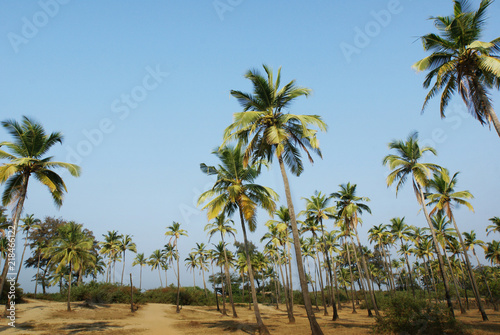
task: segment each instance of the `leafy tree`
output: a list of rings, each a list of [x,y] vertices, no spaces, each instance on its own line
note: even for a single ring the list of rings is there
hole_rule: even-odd
[[[432,17],[439,34],[432,33],[422,36],[424,51],[432,51],[431,55],[417,62],[412,66],[418,71],[429,70],[423,85],[425,89],[429,88],[434,78],[434,84],[426,96],[422,111],[430,100],[442,90],[440,109],[441,117],[445,117],[444,111],[454,94],[458,93],[462,98],[471,114],[483,125],[492,123],[500,137],[500,122],[493,108],[488,90],[494,87],[498,89],[500,85],[500,63],[498,51],[500,50],[500,37],[488,42],[478,40],[483,32],[486,19],[486,10],[494,0],[482,0],[477,11],[471,10],[468,0],[454,0],[454,15]]]
[[[281,69],[279,69],[275,81],[272,70],[267,65],[263,65],[267,78],[260,74],[259,70],[250,70],[245,74],[245,78],[249,79],[253,86],[253,93],[248,93],[232,90],[231,95],[235,97],[243,108],[243,112],[233,114],[234,122],[225,130],[223,146],[228,141],[236,140],[243,145],[247,145],[244,155],[244,163],[255,162],[264,159],[271,162],[275,155],[278,161],[283,180],[288,208],[290,213],[292,232],[297,265],[304,302],[311,329],[313,334],[322,334],[322,330],[317,323],[308,291],[308,286],[303,265],[297,223],[285,166],[289,168],[291,173],[298,176],[303,170],[300,149],[304,151],[312,163],[311,151],[321,156],[319,142],[316,137],[316,131],[311,126],[318,127],[321,131],[326,131],[327,127],[318,115],[297,115],[286,113],[286,110],[296,98],[309,95],[312,91],[307,88],[297,87],[294,80],[280,88],[281,78]]]
[[[42,157],[57,143],[62,144],[63,136],[58,132],[47,134],[41,124],[24,116],[21,123],[14,120],[3,121],[1,124],[12,137],[13,141],[0,142],[0,147],[6,147],[11,153],[0,149],[0,158],[10,161],[0,166],[0,184],[6,184],[2,196],[2,204],[6,206],[12,204],[14,208],[13,217],[13,227],[14,235],[18,230],[18,225],[27,194],[28,182],[32,175],[40,182],[48,188],[57,208],[62,205],[64,194],[67,190],[63,179],[52,170],[56,168],[63,168],[69,171],[71,175],[78,177],[81,169],[76,165],[52,160],[53,157]],[[8,262],[5,262],[0,281],[0,296],[2,292],[8,271]]]

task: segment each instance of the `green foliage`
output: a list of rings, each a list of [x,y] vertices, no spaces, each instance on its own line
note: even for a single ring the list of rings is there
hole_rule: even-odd
[[[4,286],[3,289],[1,296],[0,303],[1,304],[5,305],[7,303],[8,295],[12,296],[12,292],[10,292],[11,287],[9,281],[7,281]],[[15,292],[14,297],[16,298],[14,300],[16,304],[24,302],[23,297],[25,296],[22,289],[19,284],[20,283],[16,283]]]
[[[177,292],[177,288],[172,285],[166,288],[159,288],[145,291],[138,299],[139,302],[143,302],[176,304]],[[199,288],[186,287],[180,289],[180,294],[179,305],[204,305],[211,304],[211,299],[207,300],[203,290]]]
[[[376,318],[376,323],[373,329],[375,333],[386,334],[437,334],[468,334],[468,332],[460,322],[450,316],[447,310],[444,306],[435,305],[424,299],[416,298],[415,300],[410,294],[402,294],[388,300],[385,309],[385,315]]]

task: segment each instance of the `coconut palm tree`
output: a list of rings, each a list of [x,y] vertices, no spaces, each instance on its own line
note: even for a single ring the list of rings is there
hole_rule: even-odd
[[[433,242],[438,260],[440,272],[443,281],[445,292],[445,296],[450,315],[454,317],[453,307],[450,294],[448,279],[445,272],[443,260],[430,216],[426,208],[423,188],[427,187],[431,172],[436,172],[441,169],[438,165],[430,163],[421,163],[422,156],[427,152],[436,155],[435,149],[431,147],[420,147],[418,141],[418,133],[414,132],[409,135],[406,141],[400,140],[394,140],[388,144],[389,149],[396,151],[396,154],[391,154],[384,157],[383,161],[383,165],[388,165],[391,171],[386,180],[388,188],[397,180],[396,191],[396,197],[399,190],[410,176],[417,202],[421,205],[423,211],[431,233]]]
[[[142,288],[142,268],[147,264],[147,260],[144,255],[144,253],[138,253],[135,258],[132,264],[132,266],[139,265],[140,269],[140,286],[139,290],[143,289]]]
[[[387,256],[384,244],[383,243],[384,237],[390,232],[386,231],[387,225],[381,224],[374,226],[368,230],[369,236],[369,241],[377,243],[378,247],[382,254],[384,258],[383,265],[386,272],[389,276],[389,286],[394,293],[395,290],[394,276],[392,270],[388,261],[387,260]]]
[[[0,146],[8,149],[11,153],[0,149],[0,158],[10,161],[0,166],[0,184],[5,184],[2,199],[2,206],[13,205],[13,217],[12,221],[14,234],[17,233],[19,221],[27,194],[28,182],[32,175],[41,183],[49,189],[55,204],[58,208],[62,205],[64,194],[67,190],[64,182],[60,175],[53,171],[54,168],[63,168],[69,171],[72,176],[79,177],[81,168],[76,165],[52,160],[53,156],[43,157],[54,145],[63,141],[63,135],[58,132],[47,134],[41,124],[23,115],[21,124],[14,120],[3,121],[1,124],[12,137],[13,141],[6,141],[0,142]],[[0,298],[3,289],[8,271],[8,262],[5,262],[0,280]]]
[[[424,88],[428,89],[435,78],[434,84],[426,96],[422,111],[426,107],[430,99],[442,91],[440,107],[441,117],[445,117],[444,111],[454,94],[458,93],[462,98],[471,114],[483,125],[492,123],[500,137],[500,122],[493,108],[488,90],[494,87],[498,89],[500,85],[500,63],[498,51],[500,50],[500,37],[488,42],[480,41],[486,19],[486,10],[494,0],[482,0],[477,11],[472,10],[467,0],[454,0],[454,14],[450,16],[444,16],[432,17],[435,26],[438,30],[438,34],[433,33],[422,36],[424,50],[433,53],[413,65],[417,71],[429,71],[423,84]]]
[[[205,295],[208,300],[208,295],[206,286],[205,275],[204,275],[207,270],[208,272],[207,261],[208,256],[208,252],[206,249],[206,245],[203,243],[196,243],[196,247],[192,249],[196,257],[198,266],[202,274],[202,278],[203,282]]]
[[[473,211],[473,206],[466,200],[474,197],[468,190],[460,191],[455,191],[455,187],[457,182],[458,171],[450,178],[449,171],[443,167],[438,173],[434,173],[434,177],[429,181],[427,197],[429,201],[428,206],[434,206],[429,215],[433,215],[435,211],[444,211],[444,212],[453,224],[465,257],[466,263],[477,305],[484,321],[488,320],[480,295],[473,270],[467,253],[465,244],[454,217],[452,209],[458,205],[465,205],[469,210]]]
[[[136,244],[132,242],[132,236],[128,235],[124,235],[118,243],[118,248],[123,258],[122,262],[123,262],[122,272],[121,279],[121,285],[123,285],[123,280],[125,265],[125,254],[127,250],[137,253],[137,251]]]
[[[357,184],[352,184],[348,183],[339,185],[341,191],[332,193],[329,197],[337,199],[337,211],[340,218],[341,218],[347,229],[352,230],[357,240],[359,249],[361,252],[361,262],[364,271],[368,278],[365,278],[358,261],[357,261],[361,284],[365,279],[367,285],[373,307],[377,316],[379,316],[379,310],[375,298],[369,275],[367,264],[360,241],[357,229],[358,223],[362,222],[358,215],[362,215],[363,210],[371,214],[371,208],[362,202],[367,202],[371,200],[366,197],[360,197],[356,195]],[[354,248],[354,254],[356,259],[358,258],[356,248]],[[368,308],[368,313],[370,316],[370,309]],[[352,240],[352,235],[350,235],[350,236]]]
[[[105,236],[103,233],[104,241],[99,243],[101,246],[99,253],[104,255],[108,257],[107,272],[107,281],[111,283],[111,268],[113,268],[113,282],[115,282],[115,265],[118,258],[120,254],[120,247],[119,249],[120,239],[123,237],[117,231],[113,230],[114,231],[108,231]],[[113,266],[110,265],[113,264]]]
[[[214,234],[218,234],[220,233],[222,244],[224,247],[224,267],[225,273],[226,285],[228,289],[229,297],[232,308],[233,317],[237,318],[238,316],[236,311],[232,293],[232,288],[230,275],[229,270],[229,265],[227,257],[227,251],[225,247],[226,245],[224,240],[225,234],[231,234],[236,242],[235,236],[236,230],[231,226],[234,225],[234,221],[226,218],[224,213],[222,213],[216,217],[214,223],[210,223],[205,226],[205,231],[207,231],[208,229],[209,241]]]
[[[250,280],[250,284],[255,316],[261,334],[268,334],[269,332],[262,320],[257,300],[249,250],[249,244],[246,231],[246,226],[245,221],[248,225],[251,232],[256,229],[256,216],[258,207],[262,207],[271,215],[276,208],[275,201],[278,197],[276,193],[270,188],[259,185],[254,182],[260,172],[259,164],[244,165],[244,158],[240,146],[233,147],[225,147],[213,152],[220,159],[221,163],[217,167],[213,166],[208,166],[203,163],[199,165],[203,173],[217,176],[217,180],[211,189],[201,194],[198,201],[198,205],[202,204],[208,201],[202,209],[207,209],[207,214],[208,220],[212,220],[223,212],[228,216],[230,216],[237,211],[239,215],[242,229],[246,254],[248,274]]]
[[[152,270],[158,269],[159,276],[160,282],[160,287],[164,287],[163,286],[161,278],[161,274],[160,270],[164,261],[163,256],[163,252],[159,249],[157,249],[153,251],[148,260],[148,264],[151,266]]]
[[[319,223],[323,245],[326,246],[326,236],[323,224],[323,220],[334,218],[336,211],[334,206],[329,206],[330,198],[325,195],[321,194],[321,192],[315,191],[314,195],[309,198],[303,198],[306,202],[306,206],[304,211],[299,212],[299,216],[303,215]],[[332,303],[333,313],[332,321],[335,321],[339,318],[336,304],[333,275],[332,267],[329,252],[325,252],[326,262],[330,280],[330,290]]]
[[[180,302],[180,279],[179,260],[178,245],[178,241],[179,237],[184,236],[188,237],[187,231],[180,228],[180,223],[176,222],[172,222],[174,223],[170,226],[166,227],[167,231],[165,234],[167,236],[171,236],[170,241],[169,239],[169,244],[172,244],[175,248],[175,252],[177,256],[177,290],[176,311],[178,313],[180,313],[179,300]],[[173,244],[172,242],[173,239]]]
[[[500,263],[500,242],[498,241],[491,241],[493,242],[488,242],[486,246],[484,247],[485,253],[485,258],[491,262],[491,264],[494,264],[499,265]]]
[[[495,232],[500,233],[500,217],[494,217],[489,219],[493,224],[487,226],[486,230],[487,234],[487,237],[491,232]]]
[[[196,288],[195,273],[195,271],[198,265],[198,262],[196,257],[194,253],[190,252],[192,253],[189,253],[187,258],[185,258],[185,264],[188,269],[190,268],[193,274],[193,288]]]
[[[391,219],[391,234],[395,237],[399,238],[402,251],[404,248],[404,241],[409,241],[412,231],[412,230],[404,221],[405,217],[401,218],[397,217]],[[412,290],[414,297],[415,295],[414,282],[413,280],[411,268],[408,257],[408,254],[403,252],[408,270],[409,277]]]
[[[21,227],[25,235],[25,241],[23,250],[21,258],[19,262],[19,268],[16,277],[16,283],[17,283],[21,270],[25,252],[27,246],[28,238],[31,229],[36,229],[40,227],[40,220],[36,218],[34,218],[34,214],[29,214],[31,215],[26,215],[26,217],[22,220],[24,223]]]
[[[248,93],[232,90],[231,95],[235,97],[243,108],[243,112],[234,114],[234,122],[225,130],[223,146],[227,141],[237,140],[242,144],[247,145],[244,156],[244,163],[266,159],[270,163],[275,155],[278,161],[283,180],[287,203],[290,214],[293,239],[299,278],[307,314],[313,334],[323,334],[315,318],[309,293],[303,265],[297,223],[286,168],[288,167],[291,173],[298,176],[303,170],[300,149],[304,151],[312,163],[313,161],[310,151],[314,152],[321,156],[319,145],[316,135],[317,130],[310,128],[315,125],[319,130],[326,131],[327,127],[318,115],[293,115],[285,111],[297,97],[307,96],[311,93],[310,89],[296,86],[295,81],[292,81],[280,88],[281,76],[281,69],[279,69],[275,81],[271,67],[265,66],[266,78],[257,70],[249,70],[244,76],[252,82],[253,88],[253,93]]]
[[[62,227],[60,227],[58,236],[52,242],[47,251],[46,256],[50,258],[52,263],[57,265],[54,273],[59,274],[68,266],[68,276],[67,310],[71,311],[70,301],[72,281],[72,271],[78,271],[82,265],[83,260],[88,257],[95,260],[95,256],[92,252],[93,242],[87,235],[82,232],[82,225],[70,222]]]

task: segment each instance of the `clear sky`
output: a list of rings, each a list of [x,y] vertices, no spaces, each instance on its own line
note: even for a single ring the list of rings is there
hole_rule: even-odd
[[[484,234],[489,218],[500,215],[498,203],[500,141],[497,135],[468,115],[461,100],[454,99],[448,109],[449,119],[440,120],[437,100],[430,104],[422,116],[420,112],[426,92],[421,86],[426,74],[413,72],[411,65],[426,56],[418,37],[435,31],[430,16],[452,14],[452,0],[314,1],[211,0],[207,1],[85,1],[53,0],[25,1],[5,0],[0,2],[0,119],[20,119],[23,114],[39,120],[48,131],[62,131],[65,136],[64,144],[51,152],[55,159],[79,164],[82,168],[81,178],[63,175],[69,191],[60,210],[55,208],[48,192],[32,181],[24,211],[37,217],[54,216],[83,223],[99,240],[109,229],[132,235],[139,251],[147,255],[166,244],[165,227],[178,220],[190,236],[179,241],[182,260],[198,242],[206,242],[206,216],[195,206],[198,195],[213,184],[213,180],[200,172],[199,163],[218,164],[211,151],[221,143],[223,130],[231,123],[233,113],[242,110],[229,90],[251,91],[250,83],[242,76],[248,69],[267,64],[276,70],[281,66],[284,83],[296,78],[298,85],[313,89],[312,97],[297,100],[290,110],[296,114],[319,114],[329,126],[328,132],[319,134],[323,156],[312,165],[305,161],[305,172],[298,178],[292,177],[290,181],[297,212],[304,208],[302,197],[310,197],[316,189],[328,194],[338,190],[338,185],[347,182],[358,184],[358,195],[369,197],[373,215],[364,215],[360,232],[366,244],[366,231],[375,224],[388,223],[392,217],[405,216],[408,224],[427,226],[409,184],[395,197],[395,189],[386,187],[387,167],[382,166],[382,158],[388,154],[387,143],[394,139],[404,139],[413,129],[419,132],[421,142],[436,147],[438,157],[427,157],[429,161],[447,167],[451,172],[460,171],[458,189],[468,189],[474,196],[475,214],[462,207],[455,212],[458,225],[464,231],[475,230],[483,240],[492,240]],[[483,41],[500,36],[500,4],[497,0],[489,9],[489,18]],[[257,181],[275,189],[285,203],[281,177],[276,165]],[[159,286],[157,274],[145,270],[142,287],[149,288]],[[268,217],[263,212],[259,217],[259,229],[249,237],[256,242],[263,235]],[[34,291],[29,279],[33,272],[23,271],[21,283],[26,290]],[[129,266],[133,257],[128,255],[127,270],[138,280],[139,271]],[[190,286],[192,275],[181,273],[183,283]],[[495,106],[500,106],[500,93],[491,94]],[[4,130],[0,128],[0,141],[10,139]]]

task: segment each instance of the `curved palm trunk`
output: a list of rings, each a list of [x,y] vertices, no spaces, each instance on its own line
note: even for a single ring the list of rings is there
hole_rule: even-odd
[[[258,304],[257,298],[254,281],[253,272],[250,256],[245,224],[243,214],[240,207],[238,205],[244,240],[244,241],[248,271],[249,278],[252,297],[254,309],[254,311],[259,329],[261,335],[268,335],[270,334],[268,329],[263,322],[260,312]]]
[[[16,204],[14,217],[13,220],[13,235],[10,237],[15,240],[17,232],[18,226],[24,203],[26,197],[29,177],[29,175],[23,175],[23,184],[22,189],[20,193],[18,203]],[[3,290],[6,279],[8,273],[9,265],[9,260],[8,256],[5,260],[3,269],[2,274],[0,280],[0,299],[2,296]],[[8,299],[8,304],[10,304],[10,299]]]
[[[417,196],[417,200],[423,209],[424,215],[429,226],[434,246],[438,260],[440,272],[443,281],[445,292],[445,296],[450,315],[454,318],[455,317],[452,303],[450,293],[448,279],[445,273],[444,262],[441,254],[440,249],[436,236],[433,225],[424,202],[425,197],[421,188],[419,186],[418,189],[419,193],[415,195]],[[413,180],[414,186],[417,183]]]
[[[175,241],[176,248],[177,262],[177,283],[178,281],[177,290],[176,309],[176,313],[180,313],[180,309],[179,305],[180,299],[180,276],[179,261],[180,257],[178,251],[178,247],[177,242],[178,240],[176,236]]]
[[[323,334],[323,333],[315,317],[311,300],[309,294],[302,261],[299,236],[295,214],[288,179],[281,154],[278,158],[280,168],[283,180],[287,203],[289,211],[295,252],[300,284],[304,300],[304,303],[311,330],[313,335]]]
[[[475,295],[475,299],[478,305],[478,308],[482,316],[483,321],[487,321],[488,319],[487,315],[484,309],[480,296],[478,288],[469,258],[466,250],[464,241],[456,223],[455,219],[453,215],[450,210],[450,215],[459,239],[465,258],[468,272],[471,279],[472,288]],[[497,128],[496,129],[500,137],[500,128]],[[496,122],[498,123],[498,119],[495,113]],[[494,124],[496,128],[498,124]]]
[[[26,232],[26,239],[24,245],[23,251],[20,262],[19,263],[19,268],[16,277],[15,281],[17,284],[19,276],[22,268],[22,264],[24,257],[25,252],[27,245],[27,238],[28,232]]]
[[[233,317],[236,318],[238,317],[235,307],[235,306],[232,293],[232,286],[230,277],[228,264],[227,253],[225,246],[224,247],[224,254],[225,262],[224,266],[225,270],[225,274],[227,289],[228,287],[229,298],[232,308]],[[224,240],[221,231],[222,241],[224,245]]]

